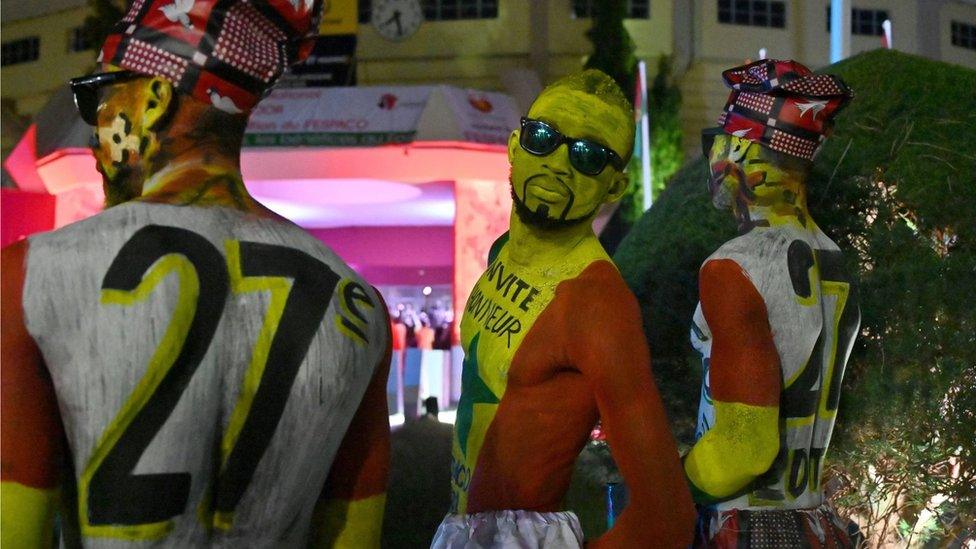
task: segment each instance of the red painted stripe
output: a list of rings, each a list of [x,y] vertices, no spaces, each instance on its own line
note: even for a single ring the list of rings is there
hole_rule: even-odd
[[[28,246],[27,241],[21,241],[2,250],[2,286],[0,296],[2,308],[2,345],[0,349],[0,422],[0,479],[38,488],[53,488],[60,483],[63,433],[54,389],[38,348],[25,328],[22,298],[26,258]]]
[[[734,402],[757,406],[779,406],[781,379],[779,357],[774,344],[764,300],[738,264],[730,259],[709,260],[702,268],[700,274],[700,299],[702,310],[713,337],[710,367],[710,385],[713,398],[725,402]]]

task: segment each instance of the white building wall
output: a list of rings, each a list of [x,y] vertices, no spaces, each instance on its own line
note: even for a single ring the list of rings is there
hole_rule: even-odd
[[[943,61],[957,64],[976,69],[976,50],[956,46],[951,44],[951,22],[955,21],[976,26],[976,7],[973,3],[951,2],[944,5],[939,15],[940,57]]]

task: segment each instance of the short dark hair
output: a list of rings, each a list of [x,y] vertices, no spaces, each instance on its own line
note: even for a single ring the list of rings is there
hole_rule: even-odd
[[[245,115],[227,113],[212,106],[207,106],[197,120],[197,124],[190,133],[192,137],[204,141],[211,141],[218,146],[220,151],[232,157],[240,154],[240,150],[248,119]]]

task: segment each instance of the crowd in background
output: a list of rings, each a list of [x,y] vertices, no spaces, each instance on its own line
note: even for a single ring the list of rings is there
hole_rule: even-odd
[[[424,305],[418,312],[413,303],[398,303],[390,312],[393,335],[393,349],[399,349],[410,348],[446,350],[451,350],[451,326],[454,319],[454,313],[453,308],[438,300],[431,305]]]

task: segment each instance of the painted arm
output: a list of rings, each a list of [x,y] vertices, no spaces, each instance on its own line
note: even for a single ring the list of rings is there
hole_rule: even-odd
[[[683,479],[676,444],[670,431],[662,402],[651,374],[650,359],[637,302],[621,280],[617,283],[600,284],[590,290],[589,306],[585,308],[589,328],[582,347],[578,351],[580,369],[593,385],[599,412],[612,454],[628,488],[630,502],[606,534],[590,543],[587,547],[688,547],[692,542],[695,514],[690,493]]]
[[[755,478],[769,469],[778,453],[779,443],[778,421],[781,378],[778,355],[774,344],[764,300],[738,264],[728,259],[708,261],[700,271],[700,299],[702,310],[713,337],[709,370],[711,392],[715,408],[715,424],[694,446],[684,460],[684,469],[697,502],[707,503],[729,498],[744,488]]]
[[[334,461],[321,498],[315,510],[314,523],[315,547],[358,548],[379,548],[390,460],[390,433],[386,394],[386,385],[389,371],[391,354],[388,337],[387,349],[376,368],[358,409],[348,429]]]
[[[2,283],[0,302],[2,307],[0,361],[0,458],[0,544],[6,547],[50,547],[52,543],[54,513],[57,502],[61,470],[63,431],[54,390],[38,348],[25,327],[22,300],[27,242],[22,241],[2,249]]]

